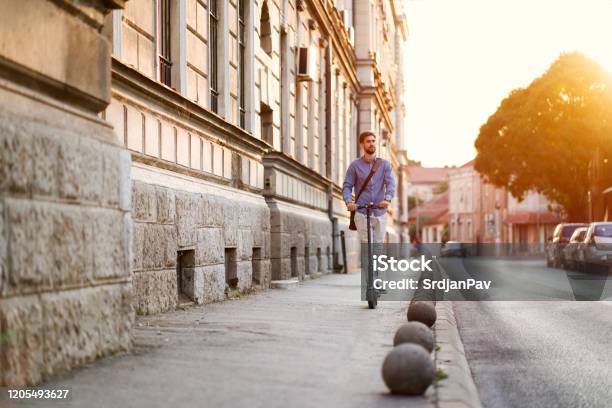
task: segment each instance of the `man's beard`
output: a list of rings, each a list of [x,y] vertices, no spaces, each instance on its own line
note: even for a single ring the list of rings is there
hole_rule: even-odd
[[[368,149],[365,150],[367,154],[374,154],[376,151],[376,147],[370,147],[372,148]]]

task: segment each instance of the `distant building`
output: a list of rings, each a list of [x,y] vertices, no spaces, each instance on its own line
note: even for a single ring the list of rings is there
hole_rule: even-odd
[[[533,244],[543,245],[554,229],[560,218],[548,209],[549,202],[543,195],[533,192],[527,193],[521,203],[504,188],[499,188],[485,182],[481,176],[474,168],[474,162],[470,161],[459,168],[452,170],[449,174],[449,217],[450,239],[463,242]]]
[[[422,242],[427,243],[436,243],[441,242],[445,231],[448,227],[449,194],[446,192],[437,196],[431,200],[415,208],[410,212],[409,217],[410,224],[414,225],[415,231],[417,231]]]
[[[426,202],[432,199],[435,195],[434,190],[437,185],[447,180],[448,173],[453,168],[446,167],[432,168],[417,166],[410,166],[409,168],[408,183],[409,195],[414,197],[421,201]]]
[[[517,244],[535,244],[544,245],[548,237],[552,236],[555,227],[561,220],[560,216],[548,210],[549,202],[542,194],[534,192],[528,192],[521,203],[508,192],[508,204],[507,215],[503,223],[507,225],[508,233],[506,242]]]
[[[449,218],[448,207],[442,211],[436,216],[429,220],[424,223],[422,231],[423,242],[428,243],[441,243],[449,240],[448,230],[448,226]]]
[[[479,238],[478,232],[480,227],[479,219],[478,215],[480,211],[479,202],[479,194],[481,183],[480,175],[474,169],[472,160],[464,165],[449,172],[449,215],[450,239],[463,242],[476,242]]]
[[[504,240],[504,231],[502,227],[502,219],[505,211],[506,197],[505,190],[484,182],[481,176],[474,168],[474,161],[471,161],[457,169],[453,169],[449,174],[449,209],[450,239],[463,242],[498,243]]]

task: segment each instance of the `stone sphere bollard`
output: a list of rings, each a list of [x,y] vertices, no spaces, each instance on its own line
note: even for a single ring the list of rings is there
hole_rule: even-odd
[[[417,321],[423,323],[429,327],[433,326],[437,318],[437,314],[433,303],[427,302],[413,302],[409,307],[407,313],[407,321]]]
[[[395,394],[416,395],[422,395],[433,381],[434,375],[434,365],[429,354],[424,348],[417,344],[405,343],[393,348],[386,356],[382,368],[382,375],[385,383],[391,392]]]
[[[422,323],[418,321],[412,321],[403,324],[396,332],[394,338],[394,346],[405,343],[411,343],[420,345],[430,353],[431,353],[434,347],[434,339],[432,330]]]

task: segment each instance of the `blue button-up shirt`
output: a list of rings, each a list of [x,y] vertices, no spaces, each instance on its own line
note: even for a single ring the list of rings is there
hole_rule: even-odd
[[[364,205],[370,203],[377,204],[384,200],[391,201],[395,194],[395,190],[396,184],[391,165],[389,161],[382,159],[378,160],[382,160],[377,171],[373,176],[357,201],[357,205]],[[345,203],[350,203],[352,199],[353,188],[356,196],[372,168],[373,161],[368,162],[362,157],[353,161],[348,167],[343,185],[343,196]],[[387,209],[377,209],[373,210],[372,214],[375,216],[380,216],[386,213]],[[357,210],[363,214],[367,213],[365,209]]]

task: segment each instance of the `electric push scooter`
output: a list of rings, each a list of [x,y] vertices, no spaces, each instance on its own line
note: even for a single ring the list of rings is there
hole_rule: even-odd
[[[366,291],[366,300],[367,300],[369,309],[376,309],[378,300],[380,296],[379,290],[375,289],[373,284],[375,277],[374,278],[373,261],[371,227],[370,218],[372,209],[378,208],[378,206],[371,203],[357,206],[357,209],[366,209],[367,240],[368,256],[367,284]]]

